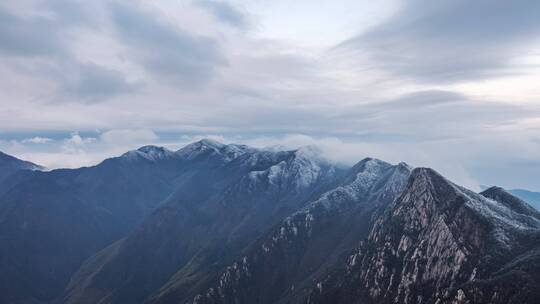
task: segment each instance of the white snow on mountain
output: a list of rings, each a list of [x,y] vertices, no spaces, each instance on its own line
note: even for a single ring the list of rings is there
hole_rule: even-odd
[[[365,159],[355,166],[358,170],[352,182],[346,185],[340,186],[326,193],[319,199],[311,204],[316,205],[321,205],[328,209],[330,209],[339,204],[352,201],[357,201],[368,192],[368,191],[380,177],[383,172],[392,165],[377,159],[368,158]]]
[[[248,152],[253,152],[256,150],[244,145],[240,145],[232,144],[226,145],[210,139],[204,139],[197,142],[188,145],[182,148],[175,153],[185,159],[190,160],[195,158],[206,153],[216,155],[223,157],[224,160],[228,162]]]
[[[144,146],[136,150],[129,151],[122,155],[122,158],[132,161],[143,159],[150,161],[159,161],[174,158],[176,153],[163,147],[154,146],[148,145],[149,146]]]
[[[495,221],[500,228],[504,227],[519,229],[540,229],[540,222],[537,218],[516,212],[500,202],[483,196],[465,188],[449,182],[456,190],[461,195],[466,199],[466,205],[484,217]]]
[[[318,199],[293,214],[286,219],[282,228],[286,231],[290,230],[295,234],[296,232],[295,219],[300,219],[307,230],[311,234],[311,223],[315,220],[314,211],[322,206],[326,211],[335,210],[343,210],[352,204],[356,204],[363,201],[371,195],[377,194],[381,199],[388,195],[397,196],[403,189],[410,173],[411,168],[406,163],[401,163],[395,166],[380,160],[371,158],[366,158],[353,167],[351,170],[356,171],[349,182],[342,185],[325,193]],[[384,186],[380,189],[374,189],[376,185],[386,177],[392,169],[391,175],[385,181]]]
[[[535,230],[540,229],[540,220],[530,215],[519,213],[502,203],[455,184],[441,176],[446,182],[454,188],[457,194],[465,200],[465,205],[470,209],[493,224],[494,229],[493,234],[496,240],[507,247],[511,246],[512,240],[512,233],[516,231]]]
[[[336,169],[332,165],[321,156],[320,152],[313,147],[303,147],[294,151],[289,151],[290,156],[276,164],[264,170],[250,172],[248,176],[252,182],[266,181],[272,187],[282,188],[289,187],[295,187],[298,191],[310,187],[316,183],[327,174],[332,175]]]

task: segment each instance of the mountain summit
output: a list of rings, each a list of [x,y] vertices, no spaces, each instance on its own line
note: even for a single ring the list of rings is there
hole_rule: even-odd
[[[149,146],[144,146],[136,150],[128,151],[120,157],[130,160],[137,160],[142,158],[151,161],[159,161],[169,159],[175,156],[174,152],[163,147],[148,145]]]

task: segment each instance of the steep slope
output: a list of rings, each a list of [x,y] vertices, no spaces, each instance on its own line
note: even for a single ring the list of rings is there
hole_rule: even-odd
[[[287,218],[246,250],[241,257],[225,270],[211,287],[193,298],[193,303],[267,303],[288,302],[304,289],[312,284],[314,279],[327,269],[335,264],[340,255],[351,250],[358,245],[359,241],[366,237],[373,223],[372,219],[403,190],[411,170],[406,164],[393,165],[374,159],[365,159],[352,168],[341,185],[325,193],[317,200]],[[169,297],[166,291],[151,303],[185,303],[184,299]]]
[[[205,170],[198,171],[198,176],[193,178],[191,183],[179,189],[135,231],[126,238],[109,247],[87,261],[73,278],[62,301],[68,303],[140,303],[156,291],[172,277],[186,289],[194,288],[191,284],[206,280],[207,271],[229,261],[237,251],[244,247],[264,230],[300,207],[314,195],[328,188],[340,174],[340,170],[304,149],[286,152],[259,151],[242,146],[226,146],[216,143],[205,148],[206,153],[212,154],[219,150],[226,161],[221,166],[211,165]],[[181,154],[191,160],[201,157],[190,150],[184,150]],[[205,275],[197,278],[198,273]]]
[[[7,154],[0,152],[0,180],[2,180],[8,176],[16,171],[21,170],[40,170],[44,168],[40,166],[28,161],[21,160],[17,158]]]
[[[492,303],[496,304],[509,303],[537,303],[540,296],[540,234],[536,228],[531,231],[521,231],[521,233],[511,235],[514,240],[510,248],[505,248],[510,251],[509,259],[505,259],[504,264],[493,266],[494,271],[491,275],[471,281],[464,285],[461,292],[453,293],[454,299],[459,298],[470,301],[475,301],[479,303]],[[498,202],[519,213],[535,219],[540,219],[538,211],[503,189],[498,187],[493,187],[481,193],[481,194]],[[520,226],[520,231],[525,226]]]
[[[405,190],[376,223],[368,238],[348,259],[344,270],[331,272],[314,287],[306,303],[536,303],[534,299],[538,296],[538,248],[540,244],[540,214],[518,199],[498,188],[489,189],[480,195],[451,183],[431,169],[419,168],[414,170]],[[513,281],[511,277],[519,277],[522,281]]]
[[[28,161],[24,161],[10,155],[0,152],[0,195],[2,194],[15,184],[16,184],[16,181],[10,180],[10,177],[13,177],[14,174],[24,170],[32,171],[41,170],[44,168]],[[22,178],[14,178],[18,180]]]
[[[231,160],[212,145],[204,140],[174,152],[156,146],[147,146],[127,153],[119,157],[106,160],[94,167],[75,169],[64,169],[47,172],[35,172],[4,194],[0,199],[0,302],[26,303],[36,300],[47,301],[56,297],[66,286],[71,276],[86,258],[132,231],[148,214],[173,193],[187,187],[196,192],[196,180],[201,172],[206,171],[209,167],[223,165]],[[183,155],[184,150],[190,150],[193,157],[189,158]]]

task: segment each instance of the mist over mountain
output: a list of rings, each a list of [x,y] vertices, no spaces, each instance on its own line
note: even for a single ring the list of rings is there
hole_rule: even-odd
[[[540,285],[540,214],[524,201],[501,188],[492,187],[479,194],[452,183],[432,169],[411,167],[405,163],[393,164],[373,158],[364,158],[351,167],[333,164],[314,147],[303,147],[295,150],[259,149],[205,139],[173,151],[158,146],[145,146],[106,160],[93,167],[39,171],[39,166],[5,156],[11,163],[9,186],[0,196],[0,302],[5,303],[193,303],[535,303]]]

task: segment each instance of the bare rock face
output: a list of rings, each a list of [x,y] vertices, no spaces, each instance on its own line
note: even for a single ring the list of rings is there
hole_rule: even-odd
[[[486,190],[481,194],[509,208],[513,212],[507,213],[507,217],[514,218],[511,225],[503,225],[495,223],[497,239],[496,245],[491,250],[499,253],[500,257],[498,261],[487,266],[491,270],[488,275],[470,281],[463,285],[457,292],[453,292],[450,299],[444,303],[492,303],[496,304],[511,303],[537,303],[540,296],[540,235],[538,228],[539,213],[519,199],[499,187],[493,187]]]
[[[539,213],[501,189],[488,189],[483,196],[453,184],[431,169],[419,168],[413,171],[406,189],[377,222],[366,241],[347,260],[347,266],[344,271],[332,273],[318,283],[307,300],[308,303],[532,303],[538,288],[538,253],[540,230]],[[512,273],[526,283],[513,289],[508,286],[512,281]],[[522,275],[517,275],[515,271],[521,271]]]

